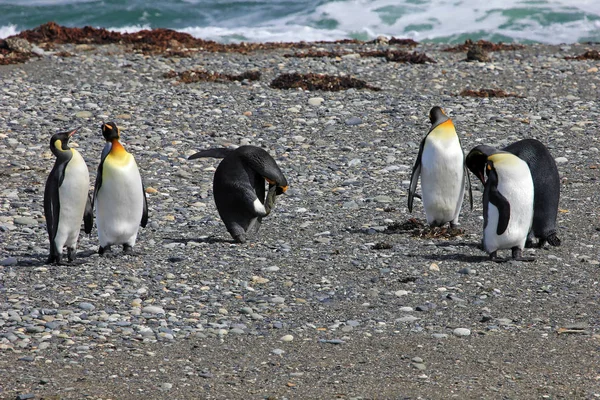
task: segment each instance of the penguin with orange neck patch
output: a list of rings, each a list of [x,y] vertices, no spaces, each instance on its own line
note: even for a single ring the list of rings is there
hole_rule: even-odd
[[[94,203],[96,210],[96,218],[100,245],[98,254],[103,255],[113,245],[122,245],[124,253],[132,253],[137,237],[139,226],[145,227],[148,219],[147,201],[141,177],[133,155],[127,152],[120,142],[120,130],[114,122],[109,122],[102,125],[102,133],[107,143],[103,150],[96,178],[94,194]]]
[[[468,186],[471,209],[473,204],[470,180],[464,162],[464,155],[459,139],[452,121],[439,106],[435,106],[430,111],[429,116],[432,126],[421,142],[417,159],[413,167],[408,197],[408,210],[412,212],[414,197],[417,197],[416,192],[419,175],[421,178],[422,200],[428,224],[432,227],[440,227],[447,223],[453,228],[457,225],[463,201],[466,183]]]
[[[227,229],[237,243],[246,243],[247,235],[257,233],[263,217],[267,216],[273,208],[276,196],[284,193],[288,187],[287,181],[276,162],[264,149],[255,146],[247,145],[236,149],[224,148],[217,148],[205,150],[191,155],[188,160],[206,157],[223,158],[215,172],[213,183],[213,192],[216,206],[220,216]],[[265,182],[270,185],[265,199]]]
[[[50,253],[47,263],[61,264],[63,247],[67,246],[68,262],[74,261],[78,238],[83,218],[85,232],[90,234],[93,224],[93,213],[89,195],[89,174],[87,166],[80,153],[68,145],[70,138],[76,133],[79,128],[70,131],[57,133],[51,137],[50,146],[52,153],[56,156],[56,160],[47,180],[44,193],[44,210],[50,242]]]

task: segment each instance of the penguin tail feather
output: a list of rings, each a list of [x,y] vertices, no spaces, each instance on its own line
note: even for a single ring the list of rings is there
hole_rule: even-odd
[[[188,160],[191,160],[199,158],[224,158],[229,154],[234,151],[234,149],[228,148],[213,148],[198,152],[188,157]]]
[[[561,241],[559,237],[556,234],[556,232],[554,232],[550,234],[546,239],[549,244],[553,246],[559,246],[561,245]]]

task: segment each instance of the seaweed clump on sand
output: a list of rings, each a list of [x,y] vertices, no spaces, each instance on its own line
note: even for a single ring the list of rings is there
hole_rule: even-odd
[[[305,90],[313,91],[317,90],[328,91],[338,91],[350,89],[367,89],[377,91],[382,89],[370,85],[362,80],[350,77],[335,76],[311,73],[306,74],[292,73],[286,73],[278,76],[271,82],[270,87],[277,89],[295,89],[299,88]]]
[[[393,223],[387,226],[384,233],[391,234],[397,234],[410,233],[412,237],[427,239],[449,239],[454,237],[464,235],[464,229],[444,227],[436,227],[432,228],[415,218],[411,218],[401,223]]]
[[[31,58],[34,53],[28,52],[18,51],[10,46],[6,40],[0,39],[0,65],[16,64],[23,63]]]
[[[485,40],[479,40],[474,43],[471,39],[467,39],[464,44],[462,44],[452,47],[444,49],[443,51],[450,52],[457,52],[468,51],[472,47],[476,46],[480,47],[483,51],[512,51],[522,49],[526,47],[524,45],[516,44],[505,44],[501,42],[497,43],[490,42]]]
[[[587,50],[586,52],[577,56],[568,56],[564,57],[564,59],[569,60],[600,60],[600,52],[597,50]]]
[[[242,81],[246,80],[251,81],[256,81],[260,79],[261,73],[258,71],[247,71],[241,74],[227,74],[202,70],[189,70],[181,72],[170,71],[162,75],[166,78],[176,78],[180,82],[186,83],[205,82],[216,82],[223,83],[233,81]]]
[[[249,43],[223,44],[208,40],[198,39],[189,34],[175,31],[170,29],[162,29],[143,30],[133,33],[122,33],[110,31],[103,28],[95,28],[87,26],[83,28],[74,28],[61,26],[53,22],[49,22],[33,29],[23,31],[17,36],[37,44],[44,44],[48,47],[58,44],[117,44],[130,45],[135,49],[147,54],[159,54],[184,56],[191,52],[199,51],[216,52],[228,52],[247,53],[259,50],[267,50],[281,48],[305,48],[313,46],[305,42],[293,43]]]
[[[436,63],[436,61],[432,59],[423,53],[414,52],[410,53],[405,51],[397,50],[390,50],[386,51],[374,51],[360,52],[361,57],[384,57],[387,61],[394,62],[398,62],[418,64],[431,63]]]
[[[484,89],[476,90],[466,89],[461,91],[459,95],[466,97],[472,97],[485,98],[496,97],[500,98],[513,97],[521,98],[524,97],[514,93],[508,93],[501,89]]]
[[[291,54],[285,54],[284,57],[291,58],[289,57],[302,58],[320,58],[325,57],[336,58],[351,54],[357,54],[361,57],[381,57],[391,62],[400,62],[418,64],[423,64],[427,62],[431,63],[435,63],[437,62],[426,55],[427,54],[414,52],[410,53],[405,51],[398,50],[394,50],[380,51],[382,50],[365,51],[354,53],[323,50],[315,50],[309,49],[308,51],[302,52],[298,52]]]

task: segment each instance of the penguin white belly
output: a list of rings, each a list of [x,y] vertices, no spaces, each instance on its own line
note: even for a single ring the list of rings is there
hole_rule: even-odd
[[[533,221],[533,182],[526,164],[522,169],[514,171],[501,171],[504,173],[499,177],[498,190],[507,200],[510,205],[510,215],[507,229],[501,235],[497,235],[497,228],[500,217],[497,207],[490,203],[488,205],[487,227],[484,230],[484,249],[489,253],[497,250],[510,249],[516,246],[522,250],[525,246],[525,243]]]
[[[77,151],[73,151],[73,156],[65,168],[63,181],[59,189],[59,201],[60,207],[57,231],[54,242],[57,251],[60,254],[64,245],[70,248],[75,248],[77,243],[83,217],[88,196],[90,182],[88,169],[86,163]]]
[[[111,162],[109,155],[104,161],[102,175],[102,183],[97,195],[96,216],[100,246],[104,247],[115,244],[128,244],[133,247],[136,240],[139,226],[142,218],[144,198],[141,177],[133,156],[128,154],[126,162]]]
[[[462,205],[465,189],[464,156],[458,138],[454,136],[446,139],[439,139],[431,140],[427,137],[423,150],[421,162],[421,179],[422,199],[428,224],[436,223],[440,225],[447,222],[457,222]]]

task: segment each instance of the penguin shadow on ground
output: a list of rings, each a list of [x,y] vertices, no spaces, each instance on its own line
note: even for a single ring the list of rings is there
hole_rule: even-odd
[[[81,251],[78,251],[76,257],[73,261],[68,261],[66,253],[60,264],[51,263],[47,263],[48,257],[48,253],[37,253],[39,254],[26,253],[16,254],[15,257],[18,261],[13,266],[22,267],[57,266],[64,267],[70,267],[82,265],[88,263],[90,257],[94,256],[97,252],[93,250],[85,250]]]
[[[189,242],[200,243],[214,244],[215,243],[227,243],[232,244],[237,243],[232,239],[226,239],[221,237],[212,236],[193,238],[164,238],[165,243],[182,243],[187,245]]]

